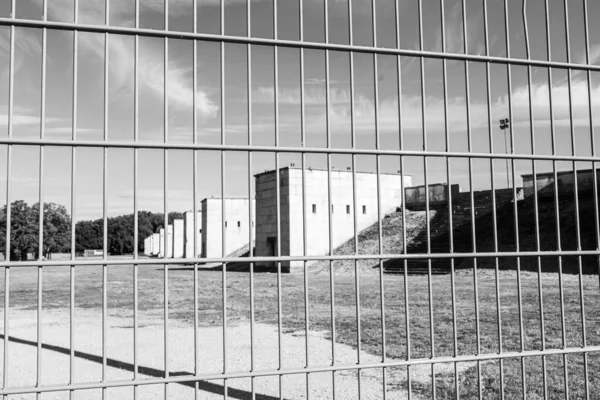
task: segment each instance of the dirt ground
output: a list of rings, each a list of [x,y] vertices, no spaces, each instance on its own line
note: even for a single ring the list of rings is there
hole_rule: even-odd
[[[36,385],[37,338],[36,311],[11,310],[9,353],[9,387],[27,387]],[[67,384],[69,380],[69,330],[68,315],[61,311],[51,310],[43,314],[43,348],[41,356],[41,381],[43,385]],[[102,380],[102,325],[97,310],[77,310],[75,336],[76,349],[74,382],[98,382]],[[108,329],[105,380],[129,380],[133,378],[133,332],[130,319],[111,312]],[[139,380],[164,376],[164,326],[162,320],[144,320],[138,331],[138,349]],[[194,328],[185,322],[175,320],[170,323],[168,334],[169,356],[169,370],[172,375],[191,375],[194,371]],[[213,373],[223,371],[223,329],[219,327],[201,327],[198,332],[199,373]],[[255,325],[254,361],[256,370],[278,369],[278,327],[259,323]],[[250,333],[248,325],[237,325],[227,329],[228,372],[249,371],[251,362]],[[303,331],[282,334],[282,368],[302,368],[305,364],[305,339]],[[315,331],[309,335],[310,364],[316,366],[330,365],[331,360],[331,341]],[[361,370],[361,399],[382,399],[383,382],[381,369]],[[357,371],[350,370],[335,373],[336,397],[342,399],[358,398]],[[281,384],[283,399],[306,399],[306,374],[283,376]],[[332,373],[310,374],[310,399],[332,399]],[[254,380],[254,388],[258,399],[279,399],[279,377],[262,377]],[[251,399],[252,383],[248,378],[228,380],[228,396],[233,399]],[[388,371],[387,398],[400,399],[407,398],[400,371]],[[200,381],[198,396],[203,399],[223,399],[224,381]],[[194,383],[179,384],[168,384],[168,399],[194,399]],[[339,343],[335,346],[337,365],[354,365],[357,361],[357,351],[349,346]],[[140,398],[164,398],[165,385],[143,385],[138,388]],[[425,384],[430,382],[430,367],[412,367],[411,380]],[[108,399],[133,399],[133,388],[107,388]],[[76,391],[76,399],[98,399],[102,397],[102,390]],[[380,362],[380,358],[361,351],[361,363],[372,364]],[[43,394],[43,399],[68,399],[67,391]],[[10,399],[34,399],[36,395],[14,395]]]
[[[250,274],[238,272],[226,272],[226,285],[222,284],[223,272],[211,270],[198,272],[198,374],[220,374],[223,370],[223,288],[227,298],[227,372],[248,372],[254,362],[255,371],[278,370],[280,349],[282,369],[303,369],[306,364],[304,282],[302,274],[277,275],[268,273],[254,275],[255,328],[253,352],[250,337]],[[126,266],[91,266],[75,267],[74,382],[98,383],[103,379],[102,294],[103,273],[106,272],[107,292],[106,381],[131,380],[133,376],[133,267]],[[326,274],[308,275],[309,365],[315,367],[341,366],[361,364],[366,366],[380,363],[382,359],[379,276],[360,276],[360,327],[356,317],[356,280],[354,276],[336,273],[334,294],[336,328],[335,357],[332,357],[330,280]],[[407,348],[404,286],[408,289],[410,320],[411,357],[428,359],[431,353],[429,293],[427,276],[402,277],[385,275],[384,279],[386,320],[387,361],[404,360]],[[36,386],[37,362],[37,290],[38,268],[10,268],[10,326],[8,388]],[[41,385],[67,384],[70,378],[69,267],[43,267]],[[138,284],[138,351],[139,379],[164,378],[164,271],[162,266],[140,266]],[[168,271],[169,316],[168,337],[169,358],[168,369],[171,376],[193,375],[195,371],[193,315],[193,270],[182,268]],[[360,382],[356,370],[335,372],[335,385],[330,372],[309,374],[311,399],[330,399],[334,387],[337,399],[358,399],[359,384],[362,399],[383,399],[384,382],[382,368],[362,369]],[[435,356],[451,356],[455,350],[453,339],[450,276],[442,275],[432,279]],[[456,273],[457,350],[459,355],[475,354],[475,341],[473,276],[468,270]],[[483,353],[498,353],[495,277],[493,271],[481,270],[478,274],[481,346]],[[517,277],[515,271],[501,271],[500,276],[503,351],[518,351],[520,346]],[[540,347],[538,275],[524,271],[521,275],[525,349],[534,350]],[[545,331],[547,348],[561,348],[562,341],[558,274],[543,274]],[[577,347],[581,345],[580,283],[577,275],[564,275],[564,288],[567,347]],[[280,380],[275,376],[227,380],[228,398],[252,399],[252,382],[258,399],[279,398]],[[588,346],[597,346],[600,332],[600,294],[597,276],[584,276],[582,282]],[[388,399],[407,399],[407,369],[403,368],[386,368],[385,390]],[[431,366],[412,366],[410,372],[412,399],[431,398]],[[499,398],[500,386],[497,360],[480,364],[484,398]],[[437,398],[452,398],[455,385],[453,365],[435,364]],[[306,399],[306,373],[281,377],[281,396],[286,399]],[[472,398],[478,391],[475,363],[458,363],[461,398]],[[506,398],[520,398],[521,365],[518,359],[504,362]],[[551,397],[560,397],[563,389],[562,357],[549,357],[547,370]],[[541,393],[542,370],[539,357],[526,359],[528,397],[533,398]],[[577,398],[583,391],[583,366],[581,358],[572,354],[569,358],[569,392]],[[197,398],[223,398],[224,380],[200,381]],[[170,399],[194,399],[194,384],[168,384],[167,392]],[[588,371],[592,393],[599,387],[600,357],[590,352]],[[164,398],[165,385],[150,384],[138,386],[139,398]],[[4,360],[3,350],[4,274],[0,274],[0,354]],[[106,389],[107,398],[133,399],[133,387]],[[102,398],[102,390],[75,391],[76,399]],[[42,399],[66,399],[70,394],[63,392],[43,394]],[[279,285],[281,289],[281,347],[278,326],[278,299]],[[15,395],[10,399],[34,399],[35,395]]]

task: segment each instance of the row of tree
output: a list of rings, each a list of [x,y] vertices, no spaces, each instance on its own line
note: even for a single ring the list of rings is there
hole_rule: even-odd
[[[26,260],[29,254],[33,253],[35,258],[39,253],[39,235],[40,231],[39,216],[39,202],[30,206],[23,199],[11,203],[10,244],[10,260]],[[71,219],[66,207],[53,203],[44,203],[43,220],[43,244],[42,253],[45,258],[50,258],[52,253],[66,253],[71,252]],[[107,249],[109,254],[119,255],[124,254],[130,254],[134,252],[134,214],[129,214],[107,219]],[[75,250],[79,254],[88,249],[104,249],[104,219],[78,221],[75,227]],[[154,213],[147,211],[138,211],[138,248],[141,253],[144,249],[144,239],[150,235],[159,231],[164,225],[164,214]],[[0,253],[4,254],[6,248],[7,206],[0,208]],[[169,216],[169,225],[176,219],[183,218],[183,214],[179,212],[171,212]]]

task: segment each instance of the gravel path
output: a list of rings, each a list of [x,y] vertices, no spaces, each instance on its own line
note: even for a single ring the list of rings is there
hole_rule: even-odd
[[[37,334],[36,311],[12,310],[10,315],[9,372],[9,387],[34,386],[36,382]],[[68,311],[44,311],[43,321],[42,381],[43,385],[66,384],[69,380],[69,336]],[[75,382],[97,382],[102,380],[102,328],[100,311],[92,309],[76,310],[75,344]],[[131,319],[110,314],[107,335],[107,359],[106,380],[128,380],[133,378],[133,333]],[[140,380],[164,375],[164,328],[162,320],[140,319],[138,332]],[[172,375],[186,375],[194,372],[193,328],[184,322],[173,320],[169,327],[169,370]],[[200,373],[220,373],[223,367],[223,327],[199,328]],[[276,325],[255,324],[255,370],[278,369],[278,333]],[[248,371],[250,367],[250,336],[248,323],[228,327],[228,371]],[[305,361],[305,332],[282,334],[282,368],[303,368]],[[316,366],[331,365],[331,341],[318,332],[309,334],[310,364]],[[361,399],[382,399],[382,371],[370,369],[361,371]],[[357,371],[341,371],[336,373],[335,383],[336,397],[340,399],[358,399]],[[310,374],[310,398],[315,399],[332,399],[332,373]],[[306,374],[282,377],[282,396],[286,399],[306,399]],[[387,393],[389,399],[406,399],[405,369],[389,370]],[[262,377],[256,378],[254,383],[257,399],[279,399],[279,377]],[[229,399],[251,399],[251,379],[228,380]],[[200,382],[199,399],[223,399],[223,381]],[[194,399],[194,385],[181,384],[169,384],[168,399]],[[357,351],[349,346],[336,343],[336,363],[356,365]],[[139,399],[164,398],[164,385],[145,385],[139,387]],[[107,399],[133,399],[133,388],[107,388]],[[429,367],[412,367],[411,376],[414,382],[429,383],[431,377]],[[75,399],[100,399],[102,392],[96,389],[76,392]],[[69,394],[63,391],[43,394],[42,399],[67,399]],[[367,364],[380,362],[380,357],[361,352],[361,362]],[[16,395],[10,399],[34,399],[36,395]]]

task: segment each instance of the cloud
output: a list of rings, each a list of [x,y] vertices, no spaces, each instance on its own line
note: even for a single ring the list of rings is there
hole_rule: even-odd
[[[332,89],[330,96],[330,123],[333,131],[348,129],[351,115],[350,104],[350,94],[348,90]],[[590,126],[587,80],[573,80],[571,89],[573,102],[574,126]],[[372,98],[361,95],[355,97],[355,126],[358,133],[373,133],[375,117],[375,105]],[[421,97],[403,94],[402,99],[402,128],[409,130],[422,130],[422,106]],[[323,125],[325,121],[325,91],[321,89],[306,90],[305,99],[307,118],[307,125]],[[554,84],[552,90],[553,99],[554,121],[556,126],[570,126],[568,84]],[[535,123],[550,124],[549,106],[549,88],[547,82],[532,85],[533,115]],[[529,126],[529,86],[521,86],[513,89],[511,99],[513,111],[513,126]],[[378,105],[378,115],[379,127],[382,132],[399,130],[398,113],[398,100],[394,98],[381,99]],[[445,112],[443,98],[434,96],[426,97],[426,118],[428,131],[441,132],[445,131]],[[449,98],[447,106],[448,126],[450,131],[462,130],[466,129],[466,105],[464,97]],[[489,123],[487,103],[475,102],[471,99],[471,128],[487,128]],[[298,89],[282,89],[278,96],[279,104],[300,106],[300,95]],[[508,96],[504,95],[492,102],[492,117],[508,114]],[[253,93],[253,102],[274,102],[273,87],[261,87]],[[600,105],[600,86],[592,87],[591,99]]]
[[[463,26],[462,3],[457,1],[449,13],[445,11],[446,51],[452,53],[464,53],[464,35]],[[470,54],[483,55],[485,52],[485,44],[482,35],[482,24],[480,15],[468,15],[468,7],[467,10],[467,46],[468,44],[467,52]],[[436,40],[433,51],[442,51],[441,35],[436,35]]]
[[[28,114],[28,110],[24,108],[20,107],[15,107],[13,110],[12,124],[15,126],[40,125],[40,115],[34,115]],[[8,126],[8,110],[6,106],[0,106],[0,126]],[[63,122],[63,120],[58,118],[54,118],[46,117],[46,124],[54,123]]]
[[[28,63],[29,57],[35,57],[39,59],[41,52],[41,35],[35,31],[30,29],[15,27],[15,59],[14,66],[15,73],[24,65]],[[0,30],[0,87],[8,84],[9,65],[8,61],[10,53],[10,29],[2,27]]]
[[[193,90],[191,90],[192,83],[186,76],[190,75],[189,69],[180,67],[175,63],[169,61],[168,82],[168,91],[170,103],[184,107],[191,108],[193,105]],[[149,88],[157,94],[164,94],[164,68],[160,61],[151,56],[140,60],[140,80]],[[219,108],[208,96],[206,92],[199,90],[196,93],[196,106],[198,111],[205,116],[214,116],[218,113]]]
[[[133,39],[117,35],[109,35],[109,55],[110,83],[112,88],[118,92],[132,90],[132,81],[134,73]],[[139,60],[139,74],[140,84],[150,89],[156,96],[160,97],[164,96],[163,57],[162,49],[151,48]],[[186,78],[186,68],[181,66],[174,58],[170,56],[169,67],[169,89],[168,98],[175,107],[191,107],[193,103],[192,80]],[[82,49],[88,52],[102,63],[104,59],[104,35],[87,34],[79,36],[79,44]],[[104,15],[104,0],[90,0],[82,3],[79,14],[81,23],[102,20]],[[72,6],[69,0],[57,0],[49,3],[49,11],[53,19],[68,21],[72,19]],[[197,110],[201,117],[210,117],[215,115],[218,110],[217,106],[209,97],[205,90],[197,90]],[[113,2],[111,4],[111,16],[114,22],[128,18],[124,2]],[[174,9],[183,7],[174,7],[178,4],[191,3],[187,0],[171,0]],[[157,1],[141,2],[144,7],[152,7]]]

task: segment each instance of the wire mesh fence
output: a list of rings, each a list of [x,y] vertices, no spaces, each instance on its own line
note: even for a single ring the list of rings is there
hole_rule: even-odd
[[[2,397],[59,393],[65,397],[264,398],[593,398],[598,391],[600,234],[595,119],[598,70],[593,18],[600,9],[586,0],[500,2],[461,0],[436,2],[385,0],[335,2],[185,1],[9,1],[0,8],[0,105],[1,188],[5,194],[2,216],[3,278]],[[186,243],[178,257],[173,246],[177,239]],[[175,219],[187,232],[178,239]]]

